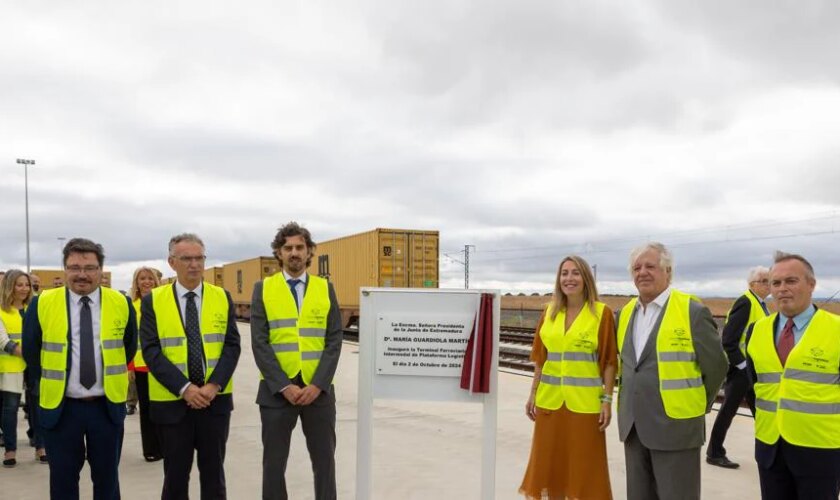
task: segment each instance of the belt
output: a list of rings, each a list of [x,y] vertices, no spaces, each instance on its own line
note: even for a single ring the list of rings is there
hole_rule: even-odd
[[[105,398],[105,396],[90,396],[88,397],[82,397],[78,398],[74,397],[66,397],[75,401],[86,402],[92,402],[100,400]]]

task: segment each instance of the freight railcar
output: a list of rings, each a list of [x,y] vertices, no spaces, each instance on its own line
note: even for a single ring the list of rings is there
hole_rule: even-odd
[[[373,230],[318,243],[308,272],[326,278],[333,283],[342,312],[344,326],[352,325],[358,318],[360,287],[378,287],[437,288],[439,284],[439,231],[377,228]],[[280,265],[274,257],[263,256],[222,265],[222,284],[230,292],[236,306],[237,317],[249,320],[251,295],[254,283],[280,271]],[[206,280],[209,272],[209,268],[205,275]]]
[[[439,288],[439,231],[377,228],[366,232],[318,243],[309,272],[329,279],[335,288],[345,327],[350,326],[357,321],[359,310],[360,287],[373,287]]]

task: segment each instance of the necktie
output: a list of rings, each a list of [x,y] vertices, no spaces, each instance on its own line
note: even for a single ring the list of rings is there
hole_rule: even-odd
[[[777,351],[782,365],[784,366],[789,355],[794,346],[794,339],[793,330],[794,324],[792,318],[789,317],[783,329],[778,342]]]
[[[760,302],[760,303],[765,315],[769,315],[769,312],[765,302],[763,301]]]
[[[299,279],[288,279],[287,282],[295,302],[298,312],[300,312],[300,308],[299,299],[296,290],[296,286],[302,281]]]
[[[96,383],[96,373],[93,336],[92,315],[90,305],[91,298],[84,296],[81,298],[82,306],[80,313],[80,327],[79,331],[80,337],[80,383],[86,389],[90,389]]]
[[[193,384],[199,387],[204,386],[204,373],[203,350],[197,309],[195,301],[196,294],[191,291],[186,294],[187,301],[186,306],[185,330],[187,339],[188,351],[188,367],[189,381]]]

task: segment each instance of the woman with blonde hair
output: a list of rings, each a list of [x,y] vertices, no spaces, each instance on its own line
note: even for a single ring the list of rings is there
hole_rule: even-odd
[[[143,457],[149,462],[159,461],[163,457],[156,428],[149,415],[149,397],[148,368],[142,356],[142,351],[139,346],[134,359],[129,365],[130,374],[136,385],[136,392],[140,410],[140,425]],[[158,274],[155,269],[148,267],[139,267],[134,273],[129,294],[135,309],[139,328],[141,313],[140,305],[142,297],[146,296],[156,287],[160,285]]]
[[[3,462],[3,467],[12,467],[16,466],[17,435],[17,413],[24,387],[24,372],[26,365],[22,358],[22,351],[21,347],[23,316],[25,309],[31,298],[31,283],[28,275],[21,270],[13,269],[6,272],[0,291],[0,403],[2,407],[2,418],[0,422],[4,436],[5,452]],[[44,453],[43,444],[36,449],[36,458],[44,462]],[[33,426],[34,433],[38,434],[35,424]]]
[[[606,451],[605,431],[611,420],[611,406],[617,366],[617,351],[613,313],[606,305],[600,302],[594,278],[587,262],[579,256],[567,256],[560,262],[552,302],[548,305],[536,329],[531,356],[535,364],[534,379],[525,409],[527,415],[535,424],[529,463],[519,492],[530,499],[612,499]]]

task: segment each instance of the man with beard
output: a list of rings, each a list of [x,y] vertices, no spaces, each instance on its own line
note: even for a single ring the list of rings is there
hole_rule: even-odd
[[[47,290],[31,302],[24,321],[22,349],[30,374],[29,385],[39,389],[39,426],[43,429],[50,471],[50,495],[52,499],[79,499],[79,475],[86,458],[89,463],[95,500],[114,500],[120,498],[118,473],[124,429],[125,405],[128,384],[127,361],[133,358],[137,345],[136,316],[129,299],[116,291],[100,286],[104,256],[102,246],[84,238],[73,238],[63,248],[66,287]]]
[[[261,373],[257,398],[262,422],[263,460],[263,499],[287,500],[285,474],[292,431],[300,417],[311,460],[314,476],[315,499],[332,500],[337,497],[335,477],[336,413],[335,396],[332,381],[340,355],[343,335],[340,311],[333,286],[326,279],[306,273],[306,268],[310,265],[315,248],[310,232],[295,222],[291,222],[279,229],[271,245],[274,254],[281,266],[281,271],[255,285],[252,298],[251,319],[252,347],[256,363]]]
[[[30,276],[31,288],[33,296],[38,296],[40,293],[40,288],[41,284],[40,281],[40,277],[36,274],[32,273]]]

